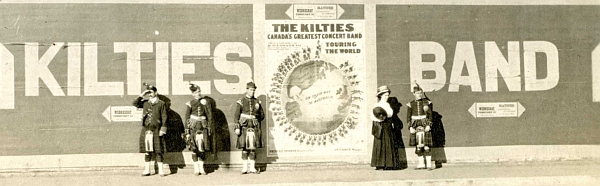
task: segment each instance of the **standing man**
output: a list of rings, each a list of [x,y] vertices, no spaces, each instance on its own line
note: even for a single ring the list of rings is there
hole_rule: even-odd
[[[242,174],[252,173],[259,174],[260,172],[256,170],[255,165],[256,154],[255,150],[258,148],[262,148],[261,128],[261,122],[264,118],[264,114],[262,110],[261,102],[254,97],[256,88],[257,88],[253,82],[248,82],[246,88],[247,91],[245,96],[237,101],[234,117],[234,121],[237,122],[235,132],[238,137],[236,146],[238,149],[242,149],[242,155],[243,165]]]
[[[433,146],[431,131],[432,121],[432,112],[430,108],[432,104],[430,100],[425,98],[423,91],[417,83],[417,87],[413,87],[413,94],[416,99],[407,104],[408,107],[407,112],[407,120],[410,127],[409,128],[411,135],[409,145],[412,146],[416,146],[415,154],[417,154],[419,163],[415,169],[424,169],[433,170],[431,163],[431,149],[429,148]]]
[[[206,153],[209,152],[214,155],[216,151],[214,129],[215,131],[214,119],[211,101],[201,95],[201,90],[199,86],[194,84],[190,84],[190,89],[194,98],[194,99],[186,103],[187,108],[185,115],[186,120],[185,133],[185,138],[190,150],[192,152],[192,159],[194,163],[194,175],[205,175],[207,174],[204,169],[204,162],[206,159]]]
[[[166,176],[163,170],[163,161],[164,143],[162,143],[162,136],[166,134],[167,129],[166,125],[167,117],[167,105],[157,97],[157,87],[150,85],[144,83],[146,90],[140,94],[140,96],[133,101],[133,105],[139,108],[143,108],[142,126],[143,126],[140,137],[140,153],[145,153],[145,168],[142,176],[150,176],[150,166],[155,164],[150,162],[155,159],[158,163],[158,174],[161,176]],[[146,95],[150,99],[145,99]]]

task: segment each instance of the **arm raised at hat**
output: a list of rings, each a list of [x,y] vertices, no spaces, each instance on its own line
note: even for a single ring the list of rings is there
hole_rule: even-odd
[[[140,97],[138,97],[135,99],[134,100],[132,103],[132,105],[136,107],[137,108],[143,108],[143,106],[146,101],[141,95]]]
[[[148,101],[145,98],[144,100],[144,96],[150,92],[149,90],[147,90],[143,91],[136,99],[135,98],[132,104],[134,106],[137,108],[143,108],[144,102]]]

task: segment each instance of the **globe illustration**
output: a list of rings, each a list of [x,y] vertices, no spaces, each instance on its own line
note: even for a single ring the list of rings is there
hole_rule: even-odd
[[[294,127],[303,132],[309,134],[326,134],[338,128],[349,114],[349,104],[351,103],[348,82],[340,69],[334,65],[321,59],[312,59],[293,68],[284,80],[281,95],[282,106],[287,118]]]

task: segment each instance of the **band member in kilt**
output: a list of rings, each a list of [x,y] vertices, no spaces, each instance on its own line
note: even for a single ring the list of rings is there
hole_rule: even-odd
[[[376,167],[376,170],[395,170],[400,169],[400,158],[396,144],[397,140],[401,140],[401,136],[396,136],[398,128],[401,128],[402,123],[393,123],[395,122],[392,118],[395,113],[394,112],[389,101],[391,100],[389,96],[391,92],[387,86],[382,86],[378,88],[377,93],[378,102],[373,110],[371,117],[373,121],[372,135],[374,136],[372,156],[371,163],[371,167]]]
[[[245,96],[237,101],[234,117],[234,121],[237,122],[235,132],[238,137],[236,146],[238,149],[242,149],[242,157],[243,163],[242,174],[251,173],[258,174],[261,172],[256,170],[255,165],[255,160],[256,156],[255,149],[262,148],[261,127],[262,129],[261,122],[264,118],[264,113],[262,110],[261,102],[254,97],[256,87],[253,82],[249,82],[246,87],[247,91]]]
[[[142,123],[142,129],[140,137],[140,153],[145,153],[145,168],[142,176],[150,176],[150,166],[155,164],[150,160],[156,160],[158,165],[158,174],[161,176],[165,176],[163,169],[163,155],[165,147],[162,136],[166,134],[167,129],[166,125],[167,117],[167,105],[157,97],[157,89],[155,86],[144,84],[146,86],[146,90],[139,95],[133,102],[133,105],[139,108],[143,108]],[[147,95],[149,99],[144,99]]]
[[[185,114],[186,121],[185,132],[185,137],[187,145],[192,152],[192,159],[194,163],[194,175],[205,175],[207,174],[204,169],[204,162],[206,159],[206,152],[213,154],[216,152],[214,134],[215,125],[211,101],[206,97],[201,97],[201,90],[199,86],[194,84],[190,84],[190,89],[194,98],[194,99],[186,103],[187,108]]]
[[[416,146],[415,152],[418,157],[418,164],[416,169],[424,169],[433,170],[431,162],[431,149],[429,148],[433,146],[431,131],[432,124],[432,112],[430,108],[432,104],[430,100],[425,98],[423,91],[417,83],[417,87],[413,87],[413,94],[416,99],[407,104],[408,107],[407,112],[407,120],[410,127],[409,128],[411,134],[410,139],[409,146]]]

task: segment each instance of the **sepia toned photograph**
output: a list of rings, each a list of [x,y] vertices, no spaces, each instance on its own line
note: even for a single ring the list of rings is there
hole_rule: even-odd
[[[44,1],[0,0],[0,181],[3,185],[357,185],[600,185],[600,68],[600,2],[583,0],[574,1],[454,0],[447,1],[381,0],[340,0],[318,1],[289,0],[223,1],[189,0],[160,1],[150,0],[60,0]]]

